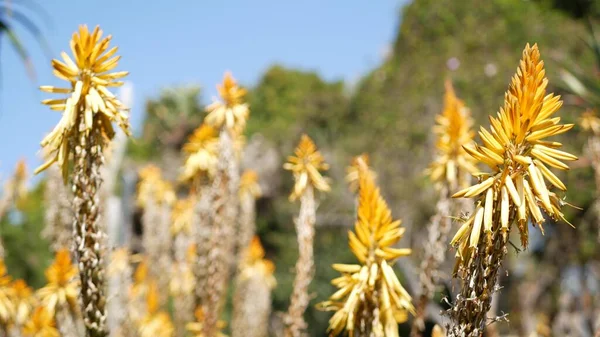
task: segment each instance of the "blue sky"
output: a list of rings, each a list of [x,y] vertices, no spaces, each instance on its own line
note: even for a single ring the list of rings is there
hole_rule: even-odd
[[[161,88],[173,85],[197,83],[203,87],[205,101],[215,94],[214,88],[228,69],[243,84],[251,87],[271,64],[278,63],[287,66],[317,71],[327,80],[342,79],[352,83],[369,70],[378,65],[394,37],[401,7],[405,1],[399,0],[359,1],[328,0],[288,1],[204,1],[184,0],[178,1],[116,0],[90,1],[62,0],[36,2],[47,11],[52,21],[46,28],[46,36],[54,58],[63,50],[67,50],[70,37],[79,24],[100,25],[104,32],[113,35],[113,44],[119,46],[122,58],[118,69],[132,72],[127,79],[133,86],[132,122],[135,129],[139,129],[145,99],[156,96]],[[30,168],[39,165],[39,141],[59,121],[60,115],[41,105],[39,101],[52,95],[37,91],[37,85],[50,85],[61,83],[51,75],[50,61],[29,34],[17,27],[18,32],[30,51],[38,77],[35,84],[28,79],[24,68],[4,37],[1,42],[0,66],[2,85],[0,89],[0,169],[2,179],[7,176],[19,158],[25,157]],[[41,24],[43,20],[34,15],[35,21]]]

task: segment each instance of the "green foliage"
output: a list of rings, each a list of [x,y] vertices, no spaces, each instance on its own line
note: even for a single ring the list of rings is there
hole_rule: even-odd
[[[45,268],[49,265],[52,259],[52,255],[47,241],[41,237],[41,233],[44,227],[44,211],[43,202],[44,188],[45,184],[43,182],[36,185],[30,192],[27,198],[19,211],[13,209],[11,215],[1,222],[2,230],[2,238],[6,252],[6,263],[8,271],[14,278],[23,278],[30,286],[37,287],[42,287],[46,282],[44,272]]]

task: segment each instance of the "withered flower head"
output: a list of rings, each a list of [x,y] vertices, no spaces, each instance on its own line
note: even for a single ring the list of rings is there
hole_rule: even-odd
[[[436,143],[437,153],[436,159],[431,165],[428,171],[432,181],[439,183],[444,182],[452,186],[459,186],[465,183],[460,180],[467,173],[474,173],[477,171],[472,157],[468,155],[462,146],[471,142],[475,136],[472,130],[473,122],[469,111],[461,100],[457,98],[453,89],[451,82],[448,80],[445,85],[446,89],[444,100],[444,107],[442,113],[436,117],[436,126],[432,129],[438,138]]]
[[[102,37],[102,31],[98,26],[90,33],[87,26],[83,25],[73,34],[70,45],[74,60],[65,52],[61,52],[62,61],[56,59],[52,60],[55,76],[68,82],[71,87],[63,88],[51,86],[41,86],[42,91],[51,93],[68,94],[67,98],[45,100],[41,103],[48,105],[53,110],[62,112],[62,118],[54,130],[42,140],[41,145],[50,149],[50,159],[36,170],[36,174],[44,170],[56,161],[61,166],[64,178],[67,174],[69,156],[76,150],[71,141],[81,132],[89,133],[95,128],[107,139],[112,139],[115,133],[111,123],[116,122],[129,135],[129,124],[127,110],[123,105],[107,88],[120,86],[124,83],[117,80],[126,76],[129,72],[110,72],[117,66],[120,56],[114,56],[118,47],[108,48],[112,36]],[[80,121],[84,121],[84,129],[80,130]]]
[[[253,170],[247,170],[243,172],[243,173],[240,179],[239,194],[241,196],[247,196],[251,197],[255,199],[260,197],[262,192],[260,186],[258,182],[258,174]]]
[[[170,183],[164,180],[161,176],[161,169],[153,165],[147,165],[139,171],[139,176],[140,180],[138,184],[136,203],[140,207],[144,207],[150,198],[159,205],[164,203],[170,205],[175,201],[176,197],[173,189]]]
[[[355,192],[358,190],[359,180],[359,172],[363,166],[367,168],[367,172],[372,175],[374,180],[377,178],[376,173],[368,166],[370,165],[369,160],[369,155],[365,153],[360,155],[353,158],[350,166],[347,167],[346,172],[347,172],[346,179],[349,185],[349,189],[353,192]]]
[[[206,123],[217,129],[224,127],[230,130],[240,131],[244,129],[249,115],[249,106],[243,101],[247,91],[239,86],[232,76],[230,72],[226,72],[222,84],[216,86],[222,101],[216,101],[205,108],[208,113],[205,119]]]
[[[583,112],[579,120],[579,124],[584,131],[590,132],[595,135],[600,134],[600,120],[594,110],[589,109]]]
[[[301,196],[309,185],[321,191],[325,192],[330,191],[330,187],[327,181],[319,171],[328,170],[329,166],[325,163],[324,158],[321,153],[317,150],[316,146],[310,137],[304,134],[295,150],[295,156],[288,156],[288,162],[283,165],[284,169],[292,171],[295,181],[294,189],[290,196],[290,200],[294,201]]]
[[[406,321],[408,312],[414,313],[411,297],[400,283],[391,266],[397,258],[411,254],[411,250],[391,247],[400,240],[405,231],[399,220],[393,221],[388,207],[366,166],[362,164],[359,171],[359,204],[355,232],[349,231],[349,245],[360,264],[334,264],[333,268],[343,274],[331,282],[340,289],[327,300],[319,305],[322,310],[336,311],[329,323],[329,331],[332,336],[344,332],[352,336],[363,326],[370,325],[369,331],[377,331],[384,336],[398,336],[397,324]],[[379,319],[374,319],[374,310],[379,310]]]
[[[528,240],[527,222],[531,219],[532,223],[539,225],[541,229],[544,222],[542,211],[555,220],[565,220],[560,208],[565,204],[556,193],[550,190],[553,186],[562,191],[566,190],[566,186],[548,167],[566,171],[569,167],[562,161],[570,161],[578,159],[573,155],[557,149],[563,144],[544,139],[564,133],[572,128],[574,124],[560,124],[560,117],[552,117],[562,105],[561,97],[546,93],[547,81],[544,68],[537,45],[532,47],[528,44],[525,48],[521,62],[505,96],[505,101],[496,117],[490,117],[491,125],[489,131],[483,128],[479,133],[483,145],[465,146],[465,150],[480,162],[489,166],[492,172],[478,174],[481,182],[456,193],[453,197],[477,198],[476,210],[464,223],[452,240],[452,245],[459,246],[457,254],[459,263],[469,264],[471,247],[476,247],[481,237],[485,236],[489,238],[491,233],[499,230],[506,236],[512,225],[516,224],[520,232],[522,245],[527,248]]]
[[[174,235],[181,233],[189,234],[191,232],[192,224],[194,216],[194,209],[196,202],[196,200],[192,194],[186,198],[178,200],[175,202],[171,216],[171,234]]]
[[[35,309],[31,317],[28,322],[24,325],[23,329],[23,333],[24,337],[60,337],[60,334],[56,327],[56,325],[52,314],[44,307],[40,306]]]
[[[24,280],[18,279],[13,282],[12,286],[14,293],[14,298],[15,314],[12,320],[21,326],[28,318],[33,308],[36,301],[33,295],[33,290],[28,286]]]
[[[77,270],[71,259],[68,249],[61,249],[56,253],[54,262],[46,269],[45,274],[48,283],[46,286],[38,290],[38,297],[45,308],[53,315],[58,307],[67,306],[75,311],[77,307],[77,300],[79,291],[78,287]]]
[[[212,177],[215,173],[217,167],[218,155],[218,131],[214,128],[206,124],[203,124],[197,128],[183,147],[183,151],[187,156],[180,179],[183,181],[190,181],[197,177],[206,176]]]

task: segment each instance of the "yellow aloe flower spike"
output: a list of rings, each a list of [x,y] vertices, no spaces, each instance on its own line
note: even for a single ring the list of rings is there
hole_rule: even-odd
[[[186,158],[180,178],[183,181],[188,181],[205,176],[212,177],[216,171],[218,159],[218,130],[207,124],[203,124],[194,131],[183,148]]]
[[[240,179],[239,193],[241,198],[247,195],[255,199],[259,197],[262,193],[260,186],[258,182],[258,175],[255,171],[251,170],[246,170],[242,175]]]
[[[9,324],[14,316],[15,312],[15,305],[14,300],[15,292],[13,287],[11,287],[11,283],[12,279],[10,275],[7,274],[7,270],[4,261],[0,259],[0,323],[5,324]]]
[[[411,297],[400,283],[391,266],[397,258],[411,254],[411,249],[392,248],[403,236],[405,230],[399,220],[394,221],[391,216],[391,212],[374,181],[373,176],[365,165],[361,165],[359,170],[358,211],[354,232],[349,231],[349,247],[358,260],[360,264],[334,264],[333,268],[343,275],[331,281],[339,289],[326,301],[319,304],[320,309],[335,312],[329,322],[328,332],[333,336],[345,333],[351,336],[362,336],[366,333],[363,329],[374,332],[377,336],[398,337],[398,323],[406,321],[408,312],[414,313]]]
[[[68,162],[71,154],[76,150],[70,141],[76,139],[78,134],[82,132],[88,134],[96,127],[105,138],[112,139],[115,133],[111,123],[116,122],[125,133],[129,135],[129,125],[127,109],[108,88],[120,86],[124,83],[118,80],[128,75],[126,71],[113,72],[121,56],[115,56],[118,47],[109,48],[111,36],[102,37],[103,32],[98,26],[90,33],[87,26],[83,25],[73,35],[70,43],[73,59],[65,52],[60,53],[62,60],[52,59],[53,74],[60,79],[69,82],[69,87],[65,88],[50,86],[39,87],[42,91],[50,93],[67,94],[68,98],[52,99],[47,99],[41,102],[53,110],[62,112],[62,118],[55,128],[42,140],[41,145],[50,149],[50,159],[36,170],[36,174],[46,169],[56,161],[62,169],[64,179],[66,180],[69,166]],[[81,121],[84,129],[80,130]]]
[[[330,187],[326,179],[321,174],[319,171],[329,170],[329,166],[324,162],[324,158],[321,153],[317,150],[316,146],[310,137],[304,134],[295,150],[295,156],[288,156],[288,162],[283,165],[284,169],[292,171],[295,179],[295,183],[293,191],[290,196],[290,200],[294,201],[301,195],[302,195],[308,186],[312,186],[318,190],[326,192],[330,191]]]
[[[359,174],[362,165],[366,166],[368,170],[369,174],[373,175],[373,179],[377,178],[375,171],[369,168],[370,163],[369,162],[369,155],[365,153],[360,155],[353,158],[350,166],[348,166],[346,170],[347,174],[346,175],[346,180],[349,185],[349,189],[353,192],[355,192],[358,190],[359,180]]]
[[[276,279],[272,276],[275,270],[275,266],[272,261],[265,259],[265,252],[258,236],[254,236],[248,248],[248,254],[245,255],[245,259],[241,263],[240,269],[241,271],[239,277],[242,279],[246,279],[255,273],[259,273],[264,276],[266,281],[270,288],[274,288],[276,284]]]
[[[205,108],[208,113],[205,119],[206,123],[217,129],[226,128],[240,133],[245,128],[246,122],[249,116],[249,106],[243,101],[247,91],[239,86],[232,76],[230,72],[226,72],[222,84],[216,86],[222,101],[216,101]]]
[[[72,261],[68,249],[61,249],[56,253],[54,262],[45,271],[46,278],[48,282],[46,286],[38,290],[37,294],[43,306],[47,309],[50,314],[54,315],[56,311],[60,308],[66,307],[76,311],[78,307],[78,292],[79,294],[77,275],[77,270]]]
[[[453,197],[475,198],[475,212],[465,219],[450,244],[457,248],[454,274],[462,278],[462,289],[449,312],[452,319],[447,336],[479,336],[489,323],[487,312],[491,306],[492,295],[498,291],[498,274],[507,251],[509,233],[515,226],[519,232],[522,246],[528,248],[528,223],[539,226],[543,234],[544,213],[553,219],[566,221],[561,209],[566,203],[551,189],[566,190],[566,186],[550,169],[568,170],[568,166],[563,162],[577,160],[575,155],[559,150],[563,144],[546,138],[564,133],[572,128],[574,124],[560,124],[560,117],[553,116],[562,105],[560,97],[546,91],[548,83],[538,47],[527,44],[523,52],[521,61],[504,97],[504,103],[495,117],[489,116],[490,128],[480,130],[481,144],[465,146],[465,150],[479,162],[489,166],[489,173],[478,174],[479,183],[456,192]]]
[[[203,323],[205,320],[205,315],[203,310],[200,306],[195,309],[194,315],[196,320],[195,322],[191,322],[186,325],[186,330],[190,332],[192,337],[205,337],[205,334],[203,332]],[[217,337],[228,337],[222,333],[222,329],[226,327],[226,322],[219,320],[216,327],[220,330],[217,333]]]
[[[455,193],[452,197],[477,198],[477,208],[475,212],[459,231],[452,242],[456,247],[469,240],[464,249],[470,249],[476,246],[480,240],[488,238],[493,231],[499,230],[506,235],[514,222],[519,226],[523,248],[528,246],[527,222],[529,218],[543,230],[542,225],[545,221],[542,211],[555,220],[565,220],[561,208],[564,203],[551,189],[566,190],[566,186],[550,169],[568,170],[568,166],[562,161],[572,161],[577,159],[575,155],[559,150],[561,143],[544,139],[564,133],[572,128],[574,124],[560,124],[560,117],[552,117],[562,105],[560,97],[546,91],[548,81],[545,76],[544,64],[540,57],[537,45],[527,45],[523,53],[523,59],[505,95],[504,105],[494,118],[490,116],[491,125],[489,131],[482,128],[480,134],[483,144],[465,146],[465,150],[479,162],[486,164],[491,168],[491,173],[484,176],[479,183]],[[494,214],[498,215],[498,221],[494,221]]]
[[[600,120],[594,110],[589,109],[583,112],[579,120],[579,124],[584,131],[590,132],[594,134],[600,134]]]
[[[183,233],[188,234],[191,232],[196,202],[196,198],[192,195],[184,199],[177,200],[174,205],[171,215],[171,234],[176,235],[179,233]]]
[[[24,337],[60,337],[60,334],[56,327],[56,325],[52,314],[44,307],[40,306],[35,309],[31,317],[23,327],[22,332]]]
[[[24,280],[18,279],[13,282],[12,287],[14,291],[14,300],[15,312],[13,320],[17,325],[21,326],[25,323],[29,316],[32,311],[36,301],[33,295],[33,290],[28,286]]]
[[[140,180],[138,184],[136,202],[139,207],[145,207],[148,200],[151,197],[153,201],[160,205],[164,203],[169,205],[175,202],[176,198],[173,188],[170,183],[169,183],[161,178],[161,169],[153,165],[147,165],[139,171]]]
[[[473,121],[470,115],[469,109],[465,107],[464,103],[456,97],[452,84],[448,79],[445,84],[446,91],[444,98],[444,107],[442,113],[436,117],[436,126],[432,129],[438,138],[436,143],[437,153],[436,158],[427,171],[432,181],[438,183],[444,182],[453,188],[469,183],[463,178],[468,174],[476,173],[477,169],[474,164],[474,159],[464,150],[463,145],[470,143],[474,137],[474,132],[472,131]]]
[[[138,331],[140,337],[172,337],[174,333],[174,327],[168,314],[164,311],[160,311],[159,304],[158,288],[155,282],[151,282],[146,297],[146,303],[147,315],[140,321]]]

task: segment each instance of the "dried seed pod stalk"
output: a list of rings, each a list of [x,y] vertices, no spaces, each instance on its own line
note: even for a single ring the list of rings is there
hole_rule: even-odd
[[[400,283],[392,268],[395,259],[411,254],[411,249],[401,249],[391,247],[401,239],[405,231],[400,220],[393,221],[390,210],[374,181],[373,175],[363,161],[358,167],[358,209],[354,232],[349,231],[349,245],[360,264],[334,264],[333,268],[343,274],[331,283],[340,289],[327,300],[319,304],[319,309],[336,312],[329,321],[328,333],[332,336],[338,335],[387,337],[398,336],[398,323],[406,321],[409,312],[415,314],[410,296]]]
[[[170,292],[173,298],[174,313],[173,313],[176,332],[176,336],[185,336],[185,326],[187,322],[192,321],[195,304],[194,291],[195,285],[195,281],[192,269],[196,253],[195,248],[193,232],[193,223],[195,215],[195,208],[196,204],[195,195],[191,195],[185,199],[178,200],[175,205],[172,213],[171,234],[173,238],[173,247],[174,261],[172,268],[170,287]]]
[[[25,324],[22,330],[23,337],[60,337],[61,335],[56,327],[55,320],[45,307],[39,306],[34,310],[32,315],[29,319]]]
[[[108,314],[108,323],[111,330],[111,336],[122,337],[131,336],[134,331],[133,323],[129,317],[128,306],[129,302],[128,291],[131,291],[133,274],[130,262],[130,254],[127,248],[120,248],[112,251],[109,256],[109,262],[107,270],[108,282],[109,309]]]
[[[544,68],[537,45],[525,47],[521,62],[505,96],[504,105],[495,117],[490,117],[490,131],[482,128],[479,134],[484,145],[465,146],[465,150],[479,162],[486,164],[491,168],[491,173],[479,173],[480,183],[455,193],[453,197],[475,198],[475,212],[462,225],[450,243],[457,248],[456,272],[462,279],[462,289],[449,313],[452,319],[448,336],[480,336],[486,324],[486,314],[490,308],[492,296],[497,290],[497,274],[507,250],[507,239],[514,224],[518,228],[523,248],[528,246],[528,222],[538,225],[543,232],[544,215],[542,211],[554,220],[565,220],[561,209],[565,202],[549,189],[553,186],[563,191],[567,188],[547,166],[563,170],[569,169],[563,161],[577,160],[576,156],[557,149],[563,144],[545,138],[563,133],[573,128],[572,124],[559,124],[561,117],[551,117],[563,105],[559,97],[551,93],[546,95],[547,81]]]
[[[73,215],[71,205],[72,195],[64,183],[59,169],[53,166],[48,169],[47,177],[44,196],[45,214],[45,227],[42,233],[43,236],[50,241],[51,249],[56,252],[62,249],[71,249],[73,240]]]
[[[17,164],[13,176],[6,182],[0,203],[0,219],[1,221],[11,208],[15,206],[21,206],[27,195],[26,180],[27,182],[27,168],[24,160],[20,160]],[[0,259],[5,259],[4,245],[0,236]]]
[[[439,269],[446,259],[446,248],[451,225],[449,217],[452,211],[452,204],[450,200],[450,193],[468,185],[470,174],[475,173],[476,169],[473,158],[463,149],[463,145],[472,142],[474,135],[472,128],[473,123],[469,111],[461,100],[457,98],[450,81],[446,81],[445,87],[444,106],[442,113],[436,117],[436,125],[433,129],[438,138],[436,143],[437,153],[435,160],[427,171],[430,176],[431,181],[435,183],[439,193],[439,198],[436,204],[436,211],[428,224],[426,241],[423,246],[424,250],[419,273],[420,295],[417,303],[416,314],[411,331],[413,337],[421,336],[424,331],[427,305],[433,298],[439,282],[440,273]]]
[[[238,253],[240,264],[245,260],[243,256],[250,245],[256,232],[256,200],[261,194],[261,189],[258,183],[258,176],[256,172],[252,170],[246,170],[242,175],[240,180],[239,195],[240,205],[238,241],[237,243]]]
[[[239,87],[231,75],[226,73],[222,85],[217,86],[222,101],[216,101],[206,108],[208,114],[205,119],[206,123],[219,131],[218,158],[216,171],[210,188],[211,216],[211,236],[209,245],[207,286],[208,292],[202,302],[205,311],[204,332],[207,337],[212,337],[216,335],[218,321],[226,295],[230,277],[235,248],[235,232],[237,221],[239,205],[238,194],[240,174],[239,169],[239,151],[236,151],[236,144],[241,142],[243,132],[249,113],[248,105],[242,102],[247,91]]]
[[[41,87],[42,91],[53,93],[68,94],[68,98],[43,100],[44,104],[49,105],[52,110],[63,111],[61,120],[51,133],[44,138],[41,145],[49,149],[50,159],[36,170],[36,174],[46,169],[56,161],[61,168],[64,181],[68,180],[72,183],[74,222],[73,226],[75,253],[81,281],[81,296],[83,315],[88,337],[103,337],[108,335],[106,324],[104,266],[101,243],[104,235],[100,228],[99,216],[100,212],[99,196],[102,180],[100,169],[103,164],[103,151],[115,134],[112,123],[116,122],[128,135],[129,125],[126,109],[121,103],[107,88],[119,86],[124,83],[117,80],[126,76],[128,72],[110,72],[117,66],[120,56],[113,56],[117,50],[116,46],[108,50],[111,36],[102,38],[102,32],[97,26],[91,34],[86,26],[80,26],[78,32],[73,34],[70,44],[74,60],[65,53],[60,53],[64,61],[52,60],[55,76],[68,82],[71,87],[63,88],[48,86]]]
[[[232,337],[267,337],[268,333],[269,319],[271,311],[271,292],[277,282],[273,276],[274,269],[274,265],[271,261],[264,259],[265,252],[260,242],[259,238],[255,236],[243,256],[237,277],[233,304]]]
[[[217,166],[219,144],[217,134],[217,130],[206,124],[204,124],[197,128],[183,147],[183,151],[186,158],[180,180],[191,184],[190,194],[194,195],[196,201],[192,220],[193,238],[196,248],[196,257],[193,269],[197,284],[195,294],[195,306],[201,305],[202,300],[207,297],[208,267],[208,255],[210,250],[211,228],[211,210],[212,212],[210,181],[215,174]]]
[[[169,272],[172,264],[171,253],[171,237],[170,233],[171,209],[176,197],[171,185],[161,177],[161,171],[157,166],[149,165],[139,171],[140,181],[138,185],[137,204],[143,208],[144,212],[142,216],[143,232],[142,243],[148,262],[150,277],[157,282],[160,289],[168,289],[170,278]],[[168,292],[164,291],[159,293],[159,306],[163,308],[166,304]]]
[[[293,172],[295,184],[289,200],[294,201],[300,197],[300,208],[299,215],[295,222],[299,252],[299,256],[295,268],[296,274],[287,315],[285,319],[286,326],[285,337],[298,337],[303,335],[306,325],[303,316],[305,311],[309,304],[310,298],[308,291],[309,284],[312,280],[314,271],[313,243],[314,237],[314,229],[316,218],[316,208],[314,194],[314,189],[326,192],[330,190],[329,184],[319,171],[327,170],[328,166],[324,161],[322,154],[318,151],[315,144],[307,135],[303,135],[295,151],[295,155],[288,157],[288,161],[283,167]]]
[[[49,314],[55,318],[58,328],[63,336],[79,336],[84,333],[80,330],[80,321],[79,308],[77,300],[79,289],[79,281],[77,277],[77,269],[73,264],[68,249],[61,249],[56,253],[54,262],[46,269],[45,274],[48,283],[42,288],[37,291],[37,296],[40,300],[41,304],[45,307]]]

